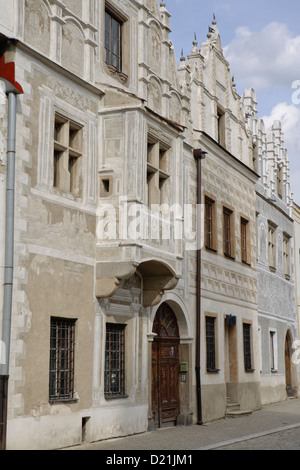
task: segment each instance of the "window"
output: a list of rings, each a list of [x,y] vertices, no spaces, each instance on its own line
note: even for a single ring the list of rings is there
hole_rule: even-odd
[[[251,346],[251,325],[247,323],[243,323],[243,333],[244,353],[244,359],[245,371],[253,371],[252,367]]]
[[[78,124],[65,118],[58,114],[55,115],[54,134],[54,141],[53,180],[53,186],[64,192],[73,194],[75,196],[80,196],[80,173],[79,168],[80,162],[80,158],[82,154],[82,127]]]
[[[249,237],[250,239],[249,230],[249,221],[243,218],[241,218],[241,258],[242,262],[246,264],[250,264],[250,250]]]
[[[148,197],[148,205],[168,203],[168,181],[169,177],[168,168],[169,163],[168,160],[168,152],[169,148],[159,142],[154,142],[149,136],[147,151],[147,175]]]
[[[226,147],[225,142],[225,116],[224,112],[219,109],[217,111],[217,135],[218,143],[224,147]]]
[[[277,371],[277,334],[275,330],[270,330],[270,362],[271,372],[273,372]]]
[[[60,318],[51,318],[50,343],[50,356],[49,379],[49,401],[60,400],[64,400],[73,399],[74,383],[74,357],[75,335],[75,320],[64,319]]]
[[[289,254],[290,250],[290,240],[288,236],[284,236],[283,239],[283,264],[284,274],[287,279],[290,279],[290,258]]]
[[[217,251],[217,234],[215,233],[216,219],[216,205],[215,201],[205,195],[205,212],[204,237],[205,247],[210,250]]]
[[[283,192],[283,168],[278,166],[277,171],[277,193],[280,199],[281,198],[282,200]]]
[[[256,172],[258,172],[258,149],[257,144],[253,144],[253,158],[252,156],[253,164],[253,170]]]
[[[107,10],[105,13],[105,42],[106,60],[106,64],[111,66],[115,68],[119,72],[121,72],[122,66],[122,56],[121,33],[122,23]]]
[[[210,372],[217,372],[216,365],[216,356],[215,333],[215,323],[216,319],[213,317],[206,316],[206,359],[207,365],[206,363],[207,371]]]
[[[105,398],[121,397],[125,397],[125,325],[107,324],[106,327],[106,337],[105,360]]]
[[[233,216],[234,216],[233,211],[225,207],[223,207],[223,245],[224,255],[233,259],[234,259],[234,243]]]
[[[276,271],[276,227],[269,223],[268,230],[268,252],[269,266],[272,271]]]

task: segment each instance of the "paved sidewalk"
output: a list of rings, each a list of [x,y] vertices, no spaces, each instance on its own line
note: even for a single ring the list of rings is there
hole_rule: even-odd
[[[201,426],[195,425],[187,427],[181,426],[159,430],[132,436],[76,446],[68,449],[75,450],[104,450],[108,451],[127,450],[165,450],[169,451],[223,449],[232,449],[247,448],[252,445],[254,450],[255,445],[268,449],[276,449],[281,436],[288,437],[290,433],[295,439],[294,449],[300,449],[300,399],[288,399],[287,401],[265,406],[249,415],[236,417],[228,417]]]

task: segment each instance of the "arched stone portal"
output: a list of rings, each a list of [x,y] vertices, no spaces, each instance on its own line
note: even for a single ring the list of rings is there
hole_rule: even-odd
[[[153,333],[156,335],[152,344],[152,409],[155,426],[160,428],[165,426],[176,425],[177,419],[180,413],[179,384],[180,361],[179,356],[179,346],[180,342],[179,329],[176,317],[174,311],[165,301],[158,309],[153,324]]]

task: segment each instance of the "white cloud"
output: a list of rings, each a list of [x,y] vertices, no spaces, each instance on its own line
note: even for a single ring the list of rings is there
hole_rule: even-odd
[[[287,149],[290,163],[291,189],[294,194],[294,201],[300,206],[300,143],[299,134],[300,136],[300,106],[296,106],[293,104],[288,104],[283,102],[277,104],[272,110],[270,115],[262,118],[265,123],[266,131],[270,128],[275,120],[279,120],[281,123],[284,136],[284,145]]]
[[[291,88],[292,81],[300,79],[300,36],[293,36],[284,23],[272,22],[260,31],[253,32],[247,27],[239,27],[236,31],[235,37],[231,43],[224,47],[224,52],[225,56],[229,62],[233,73],[244,86],[252,86],[257,90],[275,87],[280,87]]]

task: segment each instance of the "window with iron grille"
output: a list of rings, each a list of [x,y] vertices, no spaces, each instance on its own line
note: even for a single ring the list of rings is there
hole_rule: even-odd
[[[121,36],[122,23],[107,10],[105,13],[105,41],[106,59],[106,63],[112,66],[119,72],[121,72],[122,65]]]
[[[50,356],[49,379],[49,401],[60,400],[73,399],[74,385],[74,357],[75,335],[75,320],[59,318],[51,318],[50,341]]]
[[[207,370],[210,371],[216,371],[216,359],[215,338],[215,318],[213,317],[208,317],[207,315],[206,320],[206,344]]]
[[[248,371],[252,371],[252,367],[251,348],[251,325],[244,322],[243,327],[243,332],[244,352],[244,356],[245,370]]]
[[[105,360],[105,397],[107,398],[120,397],[125,396],[125,325],[107,324],[106,327],[106,337]]]

